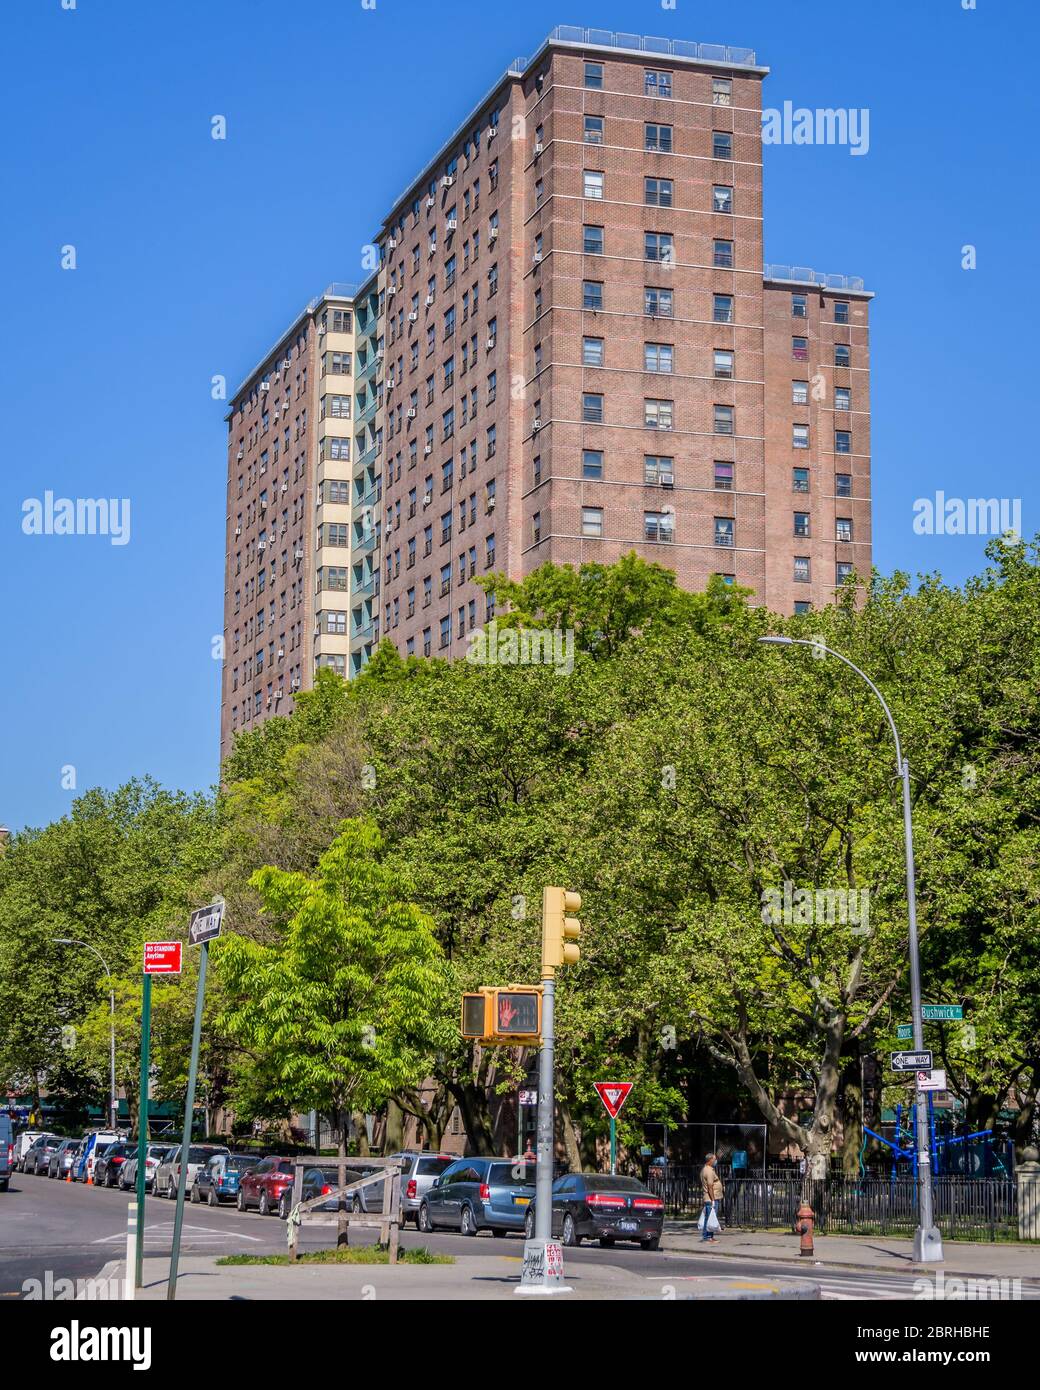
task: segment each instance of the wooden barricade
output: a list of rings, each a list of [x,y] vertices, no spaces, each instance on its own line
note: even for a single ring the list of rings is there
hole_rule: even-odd
[[[388,1159],[367,1158],[359,1161],[378,1170],[351,1183],[333,1187],[329,1192],[302,1202],[303,1176],[306,1169],[350,1166],[350,1159],[344,1164],[334,1161],[296,1160],[291,1207],[287,1224],[287,1236],[291,1262],[299,1259],[299,1234],[304,1219],[311,1225],[329,1225],[348,1232],[350,1227],[379,1229],[379,1243],[388,1247],[389,1264],[397,1264],[401,1221],[400,1200],[401,1164]],[[382,1213],[354,1212],[350,1210],[354,1195],[382,1183]],[[319,1209],[334,1201],[338,1210],[325,1212]]]

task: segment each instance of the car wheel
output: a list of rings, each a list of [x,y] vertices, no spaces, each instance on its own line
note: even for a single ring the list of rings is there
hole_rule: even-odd
[[[463,1206],[461,1213],[460,1223],[460,1231],[463,1236],[472,1237],[477,1234],[477,1230],[475,1220],[471,1209],[467,1206]]]
[[[355,1194],[352,1200],[351,1207],[351,1213],[357,1215],[362,1214],[362,1207],[359,1195]]]
[[[529,1209],[525,1216],[524,1229],[524,1236],[526,1240],[532,1240],[534,1237],[534,1214],[533,1210]]]
[[[658,1250],[660,1246],[660,1236],[646,1238],[641,1240],[640,1243],[641,1249],[649,1251]]]
[[[424,1202],[420,1206],[419,1212],[417,1218],[417,1229],[422,1233],[427,1234],[432,1232],[432,1225],[427,1204]]]
[[[199,1204],[200,1200],[199,1192],[197,1184],[192,1184],[190,1200],[193,1204]]]
[[[217,1199],[215,1189],[210,1188],[207,1194],[207,1202],[208,1206],[213,1207],[217,1205]]]
[[[278,1217],[283,1221],[287,1221],[289,1214],[289,1204],[284,1192],[279,1198],[277,1212]]]
[[[258,1208],[259,1215],[264,1216],[269,1215],[270,1211],[269,1199],[266,1190],[262,1189],[259,1197]]]
[[[246,1207],[244,1196],[241,1190],[237,1194],[236,1202],[237,1210],[240,1212],[245,1212],[247,1208]]]
[[[578,1235],[572,1215],[568,1213],[564,1216],[563,1227],[563,1245],[573,1247],[580,1245],[582,1237]]]

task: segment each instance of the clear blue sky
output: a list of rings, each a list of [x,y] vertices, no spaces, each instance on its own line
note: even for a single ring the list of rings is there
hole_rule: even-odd
[[[911,505],[921,495],[1021,497],[1025,533],[1040,528],[1035,431],[1015,427],[1035,401],[1032,355],[1021,346],[1036,320],[1035,3],[981,0],[973,13],[956,0],[737,0],[721,5],[528,0],[519,9],[482,0],[381,0],[369,11],[357,0],[79,0],[73,12],[56,0],[5,0],[0,78],[4,122],[1,311],[8,345],[0,501],[0,573],[4,594],[5,677],[0,684],[0,824],[42,824],[70,807],[61,768],[74,765],[78,791],[149,772],[170,786],[202,788],[217,779],[219,671],[210,647],[222,624],[225,450],[224,404],[210,399],[210,377],[223,373],[232,390],[306,300],[332,280],[358,279],[360,255],[392,198],[518,54],[530,54],[557,22],[751,46],[770,69],[765,104],[870,108],[870,152],[858,158],[839,148],[770,146],[765,153],[767,259],[862,275],[873,290],[873,457],[875,564],[964,578],[982,565],[983,539],[915,536]],[[22,535],[22,501],[50,490],[57,496],[131,498],[132,540]],[[978,246],[978,270],[960,269],[962,244]],[[210,139],[212,115],[227,117],[227,141]],[[76,246],[76,271],[60,270],[60,247]]]

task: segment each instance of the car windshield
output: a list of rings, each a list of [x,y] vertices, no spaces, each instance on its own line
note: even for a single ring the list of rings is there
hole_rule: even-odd
[[[226,1169],[241,1172],[245,1171],[252,1167],[256,1166],[258,1160],[252,1157],[246,1156],[230,1156],[226,1162]]]
[[[147,1157],[157,1158],[161,1159],[168,1151],[164,1146],[158,1145],[150,1145],[147,1150]]]
[[[500,1163],[491,1165],[488,1181],[490,1185],[503,1186],[520,1186],[534,1188],[536,1183],[536,1163],[518,1161],[514,1163]]]
[[[583,1179],[587,1190],[595,1192],[625,1192],[644,1193],[649,1191],[642,1182],[634,1178],[595,1174],[586,1174]]]
[[[419,1158],[416,1168],[416,1176],[422,1176],[437,1175],[443,1173],[452,1161],[449,1157],[436,1157],[434,1158]]]

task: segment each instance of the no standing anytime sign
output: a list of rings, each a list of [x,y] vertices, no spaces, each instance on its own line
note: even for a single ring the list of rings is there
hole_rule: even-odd
[[[147,974],[180,974],[182,966],[182,941],[170,941],[168,942],[148,942],[144,943],[143,972]]]

